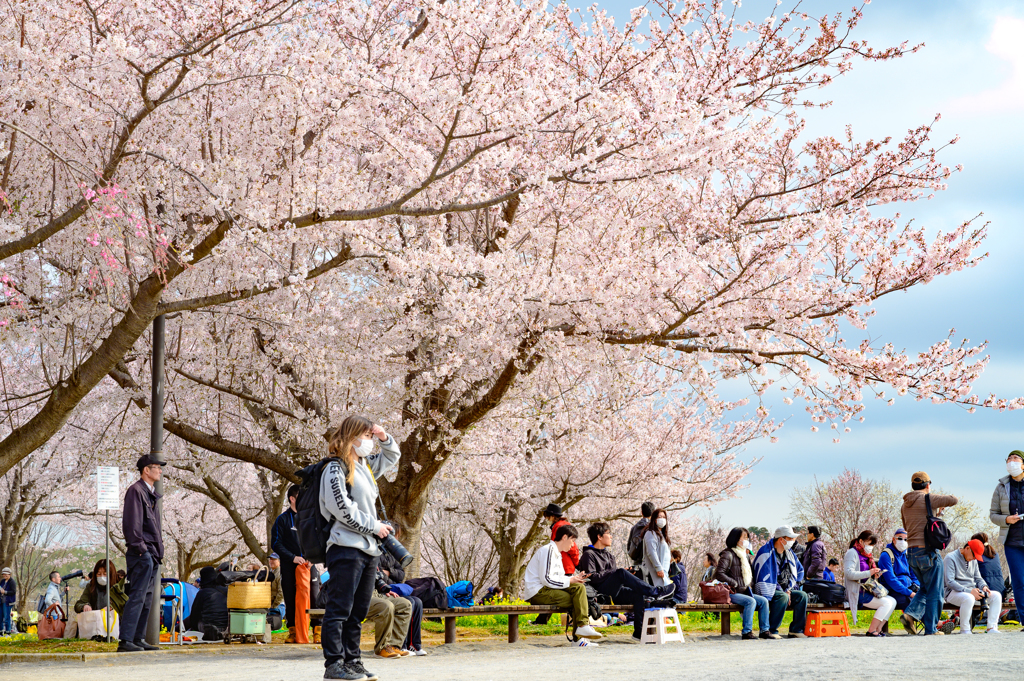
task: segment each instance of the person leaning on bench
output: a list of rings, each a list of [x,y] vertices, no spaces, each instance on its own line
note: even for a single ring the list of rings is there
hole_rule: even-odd
[[[562,552],[568,552],[574,547],[578,532],[573,525],[562,525],[556,529],[553,540],[535,552],[526,568],[524,578],[524,596],[526,601],[535,605],[549,605],[564,609],[570,609],[572,618],[574,639],[577,637],[590,640],[602,638],[601,634],[589,625],[589,614],[585,584],[588,574],[577,572],[570,576],[565,574],[562,559]]]
[[[664,586],[655,587],[640,579],[625,569],[617,567],[616,559],[609,549],[612,542],[611,528],[608,523],[598,522],[588,527],[587,531],[591,544],[583,549],[579,564],[580,571],[589,575],[589,584],[597,593],[610,597],[615,604],[632,604],[634,615],[634,629],[632,637],[635,642],[640,642],[643,620],[641,613],[645,610],[645,601],[649,599],[659,599],[671,597],[676,589],[674,583]]]

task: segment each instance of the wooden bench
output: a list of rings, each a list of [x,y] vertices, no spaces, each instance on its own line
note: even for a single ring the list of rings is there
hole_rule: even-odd
[[[520,615],[553,614],[562,614],[568,611],[554,606],[538,605],[484,605],[465,608],[454,608],[444,609],[424,608],[423,617],[437,617],[445,619],[445,644],[455,643],[457,638],[456,626],[458,617],[486,615],[508,615],[508,643],[514,643],[520,639],[519,619]],[[721,636],[731,635],[731,619],[729,613],[743,611],[739,606],[731,604],[686,603],[676,605],[677,612],[692,612],[715,613],[719,616]],[[602,605],[601,610],[605,613],[632,612],[632,605]],[[850,610],[846,607],[808,604],[808,611],[829,610]],[[324,609],[307,609],[311,618],[322,618]],[[958,609],[958,607],[944,602],[943,610]],[[976,605],[974,610],[980,610],[980,605]]]

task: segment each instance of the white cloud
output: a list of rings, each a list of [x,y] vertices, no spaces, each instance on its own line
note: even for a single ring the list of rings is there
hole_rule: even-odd
[[[954,111],[972,114],[1004,113],[1024,110],[1024,19],[1007,16],[997,16],[989,38],[985,46],[987,51],[998,59],[1008,63],[1010,75],[998,88],[986,90],[955,100],[952,105]]]

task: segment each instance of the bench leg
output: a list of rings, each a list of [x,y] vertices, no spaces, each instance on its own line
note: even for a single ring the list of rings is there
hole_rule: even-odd
[[[519,615],[515,614],[508,614],[508,643],[516,643],[519,639]]]
[[[724,611],[719,613],[721,625],[721,635],[726,636],[731,635],[731,613],[728,611]]]
[[[451,644],[456,642],[456,626],[457,618],[453,616],[445,617],[445,644]]]

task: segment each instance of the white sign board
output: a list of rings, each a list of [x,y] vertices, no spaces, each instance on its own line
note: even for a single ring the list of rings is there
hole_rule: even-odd
[[[119,467],[97,466],[97,506],[98,510],[118,510],[120,501],[119,488]]]

